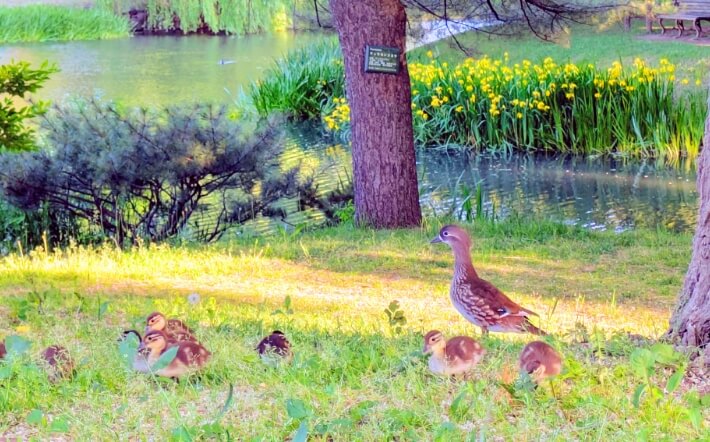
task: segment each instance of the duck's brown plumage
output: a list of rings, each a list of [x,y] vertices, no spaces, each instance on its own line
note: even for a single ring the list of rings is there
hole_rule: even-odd
[[[429,368],[433,373],[447,375],[467,374],[481,360],[485,353],[485,349],[475,340],[467,336],[457,336],[446,340],[441,332],[437,330],[432,330],[425,335],[424,340],[424,353],[433,353],[429,361]]]
[[[203,367],[209,360],[212,354],[204,347],[198,343],[190,341],[174,342],[172,344],[168,337],[164,332],[157,330],[153,330],[145,335],[139,349],[139,354],[134,362],[134,368],[139,371],[146,372],[150,371],[149,367],[153,366],[164,353],[170,348],[176,346],[178,347],[176,355],[167,367],[154,371],[158,375],[173,378],[177,378],[196,371]]]
[[[274,330],[270,335],[262,339],[257,345],[256,349],[261,357],[267,356],[271,354],[277,355],[286,359],[290,360],[292,356],[291,345],[284,333],[278,330]]]
[[[529,374],[537,383],[548,377],[557,375],[561,372],[562,360],[560,356],[556,350],[546,343],[541,341],[533,341],[525,346],[522,351],[519,360],[520,370]]]
[[[46,364],[47,373],[49,378],[52,382],[56,382],[62,379],[67,379],[72,377],[75,370],[75,366],[68,350],[62,346],[56,345],[52,345],[45,349],[42,355],[43,359]]]
[[[6,355],[6,349],[4,341],[0,341],[0,359],[4,359],[4,358]]]
[[[444,242],[450,246],[455,257],[454,274],[451,285],[450,294],[453,305],[467,320],[480,327],[485,332],[489,331],[504,332],[527,332],[539,335],[547,334],[535,326],[529,321],[528,316],[537,314],[530,310],[522,307],[513,301],[491,283],[479,277],[472,263],[470,253],[471,241],[467,232],[458,226],[448,225],[442,228],[438,236],[432,240],[432,243]]]
[[[177,342],[186,341],[198,342],[193,331],[184,323],[178,319],[167,319],[161,312],[153,312],[147,317],[145,333],[155,330],[164,332],[167,336],[169,338]]]

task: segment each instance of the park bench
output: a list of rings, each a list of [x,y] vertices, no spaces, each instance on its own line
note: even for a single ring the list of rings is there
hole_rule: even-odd
[[[676,4],[678,8],[675,12],[657,14],[656,16],[662,29],[662,35],[669,29],[678,29],[678,37],[682,36],[684,29],[684,21],[692,21],[696,34],[695,39],[700,37],[702,30],[700,23],[702,20],[710,21],[710,0],[677,0]],[[664,20],[675,20],[676,26],[673,28],[666,28],[663,23]]]

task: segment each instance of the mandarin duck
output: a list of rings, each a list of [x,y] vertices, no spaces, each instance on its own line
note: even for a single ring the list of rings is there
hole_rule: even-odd
[[[537,314],[515,303],[491,283],[479,277],[473,266],[470,254],[471,240],[467,232],[459,226],[453,225],[448,225],[443,227],[431,243],[447,243],[451,248],[454,255],[454,274],[451,285],[450,292],[451,301],[456,309],[465,319],[481,328],[485,335],[488,331],[501,332],[527,332],[538,335],[547,334],[535,326],[529,321],[528,316]]]
[[[432,353],[428,365],[431,372],[441,375],[455,375],[462,374],[466,376],[484,356],[485,351],[479,343],[470,337],[464,336],[457,336],[446,340],[443,334],[437,330],[432,330],[425,335],[423,353]]]
[[[152,331],[161,331],[165,333],[169,339],[179,342],[186,341],[198,342],[194,335],[194,332],[184,323],[180,320],[176,319],[171,319],[167,320],[163,314],[159,312],[153,312],[146,318],[146,327],[145,332],[146,334]]]
[[[278,330],[274,330],[271,334],[260,341],[255,349],[259,354],[260,358],[264,361],[270,361],[275,356],[282,358],[285,362],[290,362],[293,356],[291,349],[291,345],[284,333]]]
[[[556,350],[545,342],[539,341],[533,341],[526,345],[521,352],[519,360],[519,364],[521,372],[527,373],[536,383],[540,383],[544,379],[549,377],[558,375],[561,371],[562,361],[560,356]]]
[[[140,372],[152,372],[151,368],[168,349],[177,346],[177,352],[174,358],[166,367],[159,369],[154,372],[157,375],[176,379],[187,374],[197,371],[206,365],[210,358],[211,354],[207,349],[200,344],[192,341],[171,342],[164,332],[157,330],[153,330],[146,334],[138,348],[138,354],[134,362],[134,369]]]
[[[5,358],[5,357],[7,353],[4,341],[0,341],[0,360]]]
[[[58,345],[53,345],[46,348],[42,354],[42,357],[45,363],[48,376],[51,382],[56,382],[62,379],[67,379],[72,377],[75,372],[75,367],[74,362],[66,348]]]

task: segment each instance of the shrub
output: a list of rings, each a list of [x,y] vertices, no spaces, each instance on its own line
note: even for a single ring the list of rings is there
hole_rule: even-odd
[[[108,11],[95,8],[88,9],[46,5],[32,5],[23,7],[0,7],[0,43],[34,42],[49,41],[80,40],[119,38],[129,36],[131,32],[129,21]]]
[[[541,65],[526,61],[512,65],[506,60],[468,59],[459,65],[453,66],[433,60],[429,64],[414,63],[410,65],[415,138],[422,145],[456,144],[481,149],[520,149],[532,151],[552,151],[579,154],[603,154],[614,153],[635,157],[660,157],[674,162],[685,156],[694,159],[698,155],[705,114],[706,92],[687,88],[679,93],[675,83],[689,84],[700,79],[676,78],[675,66],[662,59],[658,67],[651,67],[638,58],[629,70],[616,61],[610,69],[602,70],[593,65],[557,64],[549,57]],[[333,97],[325,107],[323,121],[330,131],[348,131],[349,107],[345,98]]]
[[[142,110],[123,111],[114,105],[92,102],[55,107],[44,117],[41,125],[47,148],[39,151],[0,157],[0,187],[12,203],[27,211],[46,204],[52,209],[81,219],[119,244],[144,238],[156,241],[173,237],[188,226],[198,239],[211,240],[219,237],[231,223],[242,223],[260,215],[281,213],[271,205],[297,188],[296,169],[278,172],[278,154],[281,149],[277,134],[270,125],[260,123],[254,129],[228,120],[226,108],[209,105],[196,105],[192,107],[174,107],[154,111]],[[201,214],[197,221],[190,219],[196,214]]]
[[[296,118],[316,118],[320,116],[322,108],[331,97],[344,95],[344,71],[341,52],[336,42],[327,42],[290,52],[287,56],[277,61],[275,66],[266,72],[263,80],[252,83],[248,89],[248,93],[258,113],[264,116],[276,112],[281,112]]]
[[[5,65],[0,65],[0,95],[4,95],[0,104],[0,151],[15,151],[28,150],[34,148],[34,130],[26,124],[27,120],[42,114],[46,111],[48,102],[38,101],[24,106],[17,104],[23,101],[27,93],[36,93],[49,78],[52,73],[59,72],[56,67],[45,62],[37,69],[31,69],[28,62],[12,62]]]

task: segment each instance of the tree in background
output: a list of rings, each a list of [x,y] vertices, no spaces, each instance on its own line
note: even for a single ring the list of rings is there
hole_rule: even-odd
[[[27,125],[27,120],[42,114],[46,111],[48,103],[41,101],[33,102],[26,104],[25,99],[27,94],[37,92],[49,78],[51,74],[59,71],[56,67],[45,62],[37,69],[31,69],[28,62],[13,62],[0,66],[0,96],[5,95],[0,102],[0,151],[24,151],[35,148],[34,129]]]
[[[682,290],[670,322],[670,329],[668,333],[672,339],[684,346],[700,348],[703,355],[705,365],[710,367],[710,102],[709,100],[704,139],[700,156],[697,161],[697,185],[700,206],[691,260]]]
[[[330,10],[337,29],[344,58],[347,96],[350,104],[353,165],[355,215],[357,223],[379,228],[417,227],[421,221],[412,126],[410,81],[405,54],[407,15],[405,6],[420,14],[441,20],[448,26],[453,23],[457,28],[484,29],[488,32],[515,33],[525,29],[543,39],[551,39],[567,22],[581,19],[584,14],[608,9],[609,6],[581,6],[577,4],[561,4],[546,0],[522,0],[518,2],[481,0],[477,1],[403,0],[330,0]],[[396,74],[364,72],[365,48],[369,45],[396,48],[399,52],[400,71]],[[463,50],[463,45],[453,36]]]

